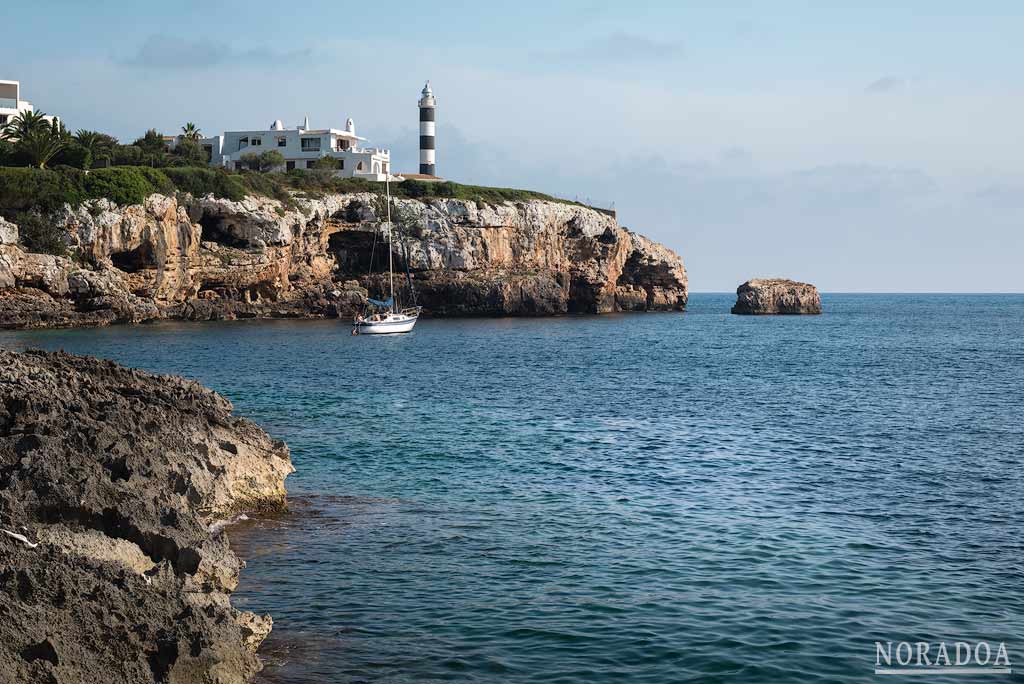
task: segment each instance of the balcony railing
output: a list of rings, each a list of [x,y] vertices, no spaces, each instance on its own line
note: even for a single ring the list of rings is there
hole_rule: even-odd
[[[346,151],[358,154],[385,155],[389,155],[389,150],[381,148],[359,147],[349,147]]]
[[[18,101],[14,99],[10,98],[0,98],[0,108],[14,109],[18,109]]]

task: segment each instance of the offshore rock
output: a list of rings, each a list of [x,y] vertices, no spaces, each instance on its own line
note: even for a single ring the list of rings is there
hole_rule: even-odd
[[[74,210],[68,206],[48,217],[64,234],[72,258],[30,254],[14,244],[0,245],[0,327],[49,327],[138,322],[161,318],[196,320],[248,318],[352,316],[369,296],[382,296],[380,273],[387,264],[387,250],[379,235],[384,205],[379,194],[355,193],[317,197],[294,195],[287,204],[267,197],[247,197],[241,201],[204,197],[150,195],[143,204],[120,207],[106,200],[91,201]],[[577,312],[684,310],[688,295],[687,275],[681,259],[672,251],[618,225],[611,215],[577,204],[540,200],[494,203],[449,199],[398,199],[394,208],[406,239],[394,247],[393,258],[403,291],[411,280],[428,315],[544,315]]]
[[[278,511],[285,506],[284,478],[292,471],[287,447],[247,420],[233,416],[231,404],[220,395],[182,378],[152,375],[96,359],[35,351],[20,353],[0,350],[0,682],[70,682],[240,684],[251,680],[261,666],[254,652],[271,627],[271,618],[237,611],[228,601],[242,564],[230,550],[222,525],[243,511]]]
[[[820,296],[816,287],[810,284],[784,279],[752,279],[737,287],[737,301],[732,310],[732,314],[821,314]]]

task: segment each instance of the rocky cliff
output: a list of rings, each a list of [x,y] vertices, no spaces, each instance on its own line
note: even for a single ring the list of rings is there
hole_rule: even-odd
[[[285,505],[284,479],[292,470],[287,447],[247,420],[233,417],[229,401],[193,382],[126,369],[114,363],[60,353],[30,352],[22,354],[0,350],[0,682],[69,682],[233,684],[249,681],[260,668],[255,651],[272,626],[269,618],[235,610],[228,601],[242,565],[229,548],[222,526],[239,512],[281,510]]]
[[[733,314],[763,315],[768,314],[821,314],[821,302],[819,293],[815,285],[784,279],[752,279],[737,287],[737,301],[732,310]]]
[[[378,275],[387,262],[387,250],[379,238],[383,204],[379,195],[363,193],[314,197],[296,195],[286,204],[271,198],[250,196],[239,202],[208,197],[150,195],[142,205],[119,206],[99,199],[44,217],[64,235],[70,257],[29,254],[17,244],[17,227],[7,222],[0,224],[0,327],[41,327],[136,322],[160,318],[215,319],[353,315],[368,295],[380,297],[383,281]],[[397,270],[409,272],[419,301],[430,315],[542,315],[575,312],[682,310],[687,302],[687,275],[681,259],[672,251],[618,225],[613,216],[575,204],[536,200],[495,204],[454,199],[396,200],[394,208],[407,239],[393,250]]]

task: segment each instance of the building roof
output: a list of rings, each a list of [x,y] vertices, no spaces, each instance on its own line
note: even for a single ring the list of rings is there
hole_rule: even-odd
[[[400,173],[396,175],[404,180],[414,180],[426,182],[444,182],[446,179],[431,174],[409,173]]]
[[[272,129],[261,129],[229,130],[224,132],[225,135],[229,134],[238,135],[254,135],[273,136],[288,133],[296,133],[299,135],[314,135],[333,134],[339,137],[352,140],[363,141],[367,141],[366,138],[358,136],[346,131],[337,129],[314,129],[310,130],[291,128],[287,128],[282,130]]]

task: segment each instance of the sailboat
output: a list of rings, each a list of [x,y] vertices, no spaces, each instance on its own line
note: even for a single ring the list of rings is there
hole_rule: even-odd
[[[352,334],[387,334],[411,332],[423,307],[416,306],[402,309],[398,306],[395,294],[392,242],[393,238],[393,228],[391,217],[390,173],[386,175],[387,221],[384,225],[388,246],[388,273],[390,296],[384,301],[367,298],[368,309],[373,313],[358,315],[354,320]]]

